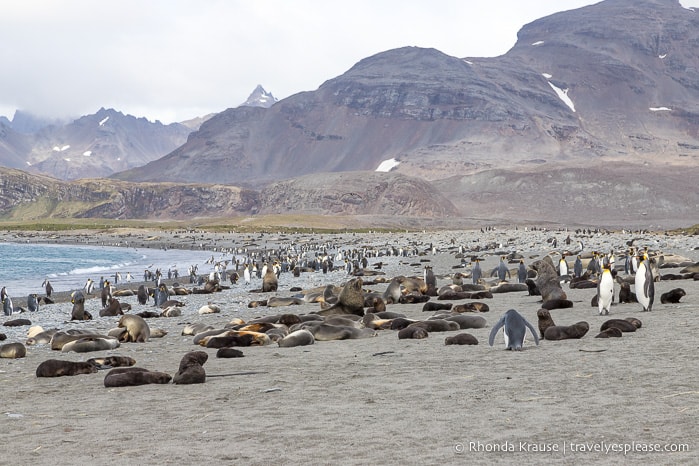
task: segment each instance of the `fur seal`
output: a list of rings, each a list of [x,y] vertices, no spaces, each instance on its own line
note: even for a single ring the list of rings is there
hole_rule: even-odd
[[[137,292],[137,299],[139,304],[143,305],[147,304],[148,299],[151,293],[149,293],[148,288],[143,284],[142,284],[138,287]]]
[[[547,328],[555,326],[555,324],[550,314],[549,310],[542,308],[537,311],[538,322],[538,326],[540,333],[540,338],[544,339],[544,335]]]
[[[363,282],[361,277],[356,277],[349,280],[342,289],[338,298],[338,302],[327,308],[317,312],[318,315],[326,316],[333,315],[352,314],[360,316],[364,316],[364,300],[362,288]]]
[[[114,368],[108,372],[104,379],[104,383],[105,387],[113,387],[136,386],[148,384],[166,384],[170,382],[172,378],[169,374],[163,372],[149,371],[143,368],[131,367]]]
[[[675,288],[665,293],[661,294],[660,301],[664,304],[670,303],[675,304],[679,303],[681,298],[687,294],[682,288]]]
[[[430,333],[434,332],[453,331],[460,329],[460,325],[458,322],[443,320],[445,319],[432,319],[428,320],[420,321],[410,324],[409,326],[416,326],[424,328]]]
[[[608,328],[613,327],[617,328],[623,332],[634,332],[638,329],[634,324],[626,320],[622,319],[611,319],[604,322],[600,327],[600,331],[604,331]]]
[[[233,358],[244,357],[243,352],[237,349],[229,347],[224,347],[226,348],[221,348],[217,350],[216,357],[219,358]]]
[[[398,339],[423,339],[428,337],[429,333],[425,328],[417,326],[408,326],[398,331]]]
[[[541,295],[544,302],[551,300],[567,300],[567,297],[560,284],[560,279],[552,264],[551,256],[546,256],[545,258],[534,262],[531,266],[537,273],[537,277],[534,281]]]
[[[180,335],[195,335],[204,331],[212,330],[215,328],[210,325],[199,322],[200,323],[186,324],[182,331]]]
[[[465,303],[457,305],[452,308],[452,312],[462,313],[467,312],[489,312],[489,307],[486,303],[478,302],[468,302],[470,303]]]
[[[603,338],[622,337],[622,331],[619,329],[615,327],[609,327],[594,337],[597,338]]]
[[[302,305],[306,303],[302,298],[292,297],[270,297],[267,301],[267,307],[279,307],[295,305]]]
[[[277,342],[280,347],[292,347],[310,345],[315,343],[315,339],[312,333],[306,329],[300,329],[290,333],[286,336]]]
[[[306,328],[313,334],[315,341],[326,341],[352,339],[370,338],[375,336],[378,334],[372,329],[366,328],[360,329],[355,327],[345,326],[336,326],[323,323],[323,324],[310,325]]]
[[[97,365],[87,362],[77,362],[54,359],[50,359],[40,363],[36,370],[36,377],[49,377],[72,376],[83,374],[89,374],[98,372],[98,368]]]
[[[112,337],[90,336],[86,336],[67,343],[61,348],[61,352],[68,352],[73,351],[79,353],[108,350],[117,348],[120,344],[118,339]]]
[[[526,283],[515,283],[503,282],[491,287],[488,291],[491,293],[506,293],[513,292],[528,291],[528,287]],[[479,298],[473,298],[476,299],[481,299]]]
[[[150,336],[150,329],[146,321],[141,316],[127,314],[121,317],[118,323],[118,327],[127,329],[125,333],[120,340],[122,342],[147,342]]]
[[[635,295],[631,290],[630,283],[623,281],[619,281],[620,286],[619,295],[619,303],[630,303],[637,302]]]
[[[456,335],[447,337],[445,339],[445,345],[478,345],[478,341],[476,337],[470,334],[466,333],[461,333]]]
[[[104,338],[105,335],[93,333],[93,331],[72,329],[73,330],[61,331],[55,332],[51,337],[49,343],[51,350],[62,350],[63,346],[67,343],[87,337],[93,337]]]
[[[401,286],[399,278],[394,278],[390,281],[388,286],[382,295],[383,300],[387,303],[391,303],[395,304],[399,302],[401,295]]]
[[[220,348],[237,346],[238,347],[246,347],[253,346],[255,341],[254,336],[251,332],[243,333],[231,330],[222,334],[207,336],[199,340],[199,345],[209,348]]]
[[[198,309],[197,313],[200,315],[212,314],[221,312],[221,308],[217,305],[212,303],[208,303],[208,304],[202,306]]]
[[[128,367],[133,366],[137,363],[134,358],[123,356],[106,356],[108,357],[95,358],[91,358],[87,360],[87,362],[96,366],[101,369],[113,368],[118,367]]]
[[[642,323],[639,319],[632,317],[628,317],[623,320],[625,320],[633,324],[637,329],[642,327]]]
[[[472,329],[482,328],[486,327],[487,323],[486,319],[484,317],[476,315],[467,315],[457,314],[455,315],[445,316],[443,320],[457,322],[455,323],[459,324],[460,329]]]
[[[6,358],[11,359],[24,358],[26,355],[26,347],[21,343],[16,342],[14,343],[8,343],[0,346],[0,358]]]
[[[510,309],[504,314],[491,330],[489,337],[489,345],[493,346],[495,336],[500,329],[503,328],[505,343],[505,349],[521,351],[527,328],[529,329],[534,338],[536,345],[539,345],[539,339],[533,326],[520,314],[514,309]]]
[[[91,314],[85,310],[84,306],[85,304],[85,298],[83,293],[79,289],[71,294],[71,302],[73,305],[71,313],[71,320],[91,320],[92,318]]]
[[[178,371],[173,377],[172,382],[175,384],[186,384],[205,383],[206,375],[203,366],[208,359],[208,354],[203,351],[193,351],[184,355],[180,363]]]
[[[274,267],[270,266],[267,270],[262,279],[263,280],[262,287],[262,292],[272,292],[277,291],[278,287],[278,280],[274,270]]]
[[[541,307],[548,310],[558,309],[571,308],[573,307],[573,302],[569,300],[565,299],[550,299],[541,303]]]
[[[549,340],[580,339],[589,331],[589,323],[582,321],[569,326],[551,326],[546,329],[544,333],[544,339]]]
[[[124,314],[121,308],[120,302],[114,297],[108,297],[108,305],[104,308],[99,311],[99,317],[112,316],[122,315]]]
[[[19,318],[21,319],[15,319],[7,321],[2,325],[8,327],[12,327],[27,326],[32,325],[31,321],[27,319],[23,319]]]

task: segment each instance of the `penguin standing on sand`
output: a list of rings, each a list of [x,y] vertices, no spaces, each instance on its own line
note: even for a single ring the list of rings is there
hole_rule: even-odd
[[[249,285],[251,281],[250,265],[248,264],[247,263],[244,269],[244,281],[245,285]]]
[[[635,275],[635,291],[638,302],[642,305],[643,311],[651,311],[654,299],[654,279],[650,265],[648,262],[647,253],[639,257],[639,261],[638,268]]]
[[[605,264],[603,267],[602,275],[598,282],[597,289],[598,301],[599,315],[608,315],[613,300],[614,292],[614,280],[612,276],[611,269],[609,264]]]
[[[475,264],[472,269],[472,280],[473,284],[478,284],[478,282],[481,278],[482,274],[482,271],[479,263],[480,261],[479,259],[475,259]]]
[[[48,278],[46,278],[42,284],[42,288],[43,286],[45,289],[46,296],[50,298],[53,291],[53,288]]]
[[[5,316],[11,316],[14,311],[12,300],[9,296],[6,291],[6,287],[3,286],[0,292],[0,299],[2,303]]]
[[[527,278],[527,270],[523,260],[521,258],[520,261],[518,271],[518,282],[521,283],[525,283]]]
[[[568,275],[568,265],[565,259],[565,256],[562,255],[559,261],[559,276],[563,276]]]
[[[505,281],[506,277],[512,278],[506,263],[505,262],[505,256],[501,256],[500,261],[498,265],[491,274],[491,276],[497,275],[500,281]]]
[[[36,293],[33,293],[28,295],[27,300],[27,307],[30,312],[35,312],[39,310],[39,308],[38,297]]]
[[[578,255],[575,260],[573,268],[574,276],[575,278],[581,277],[583,272],[583,268],[581,259],[580,255]]]

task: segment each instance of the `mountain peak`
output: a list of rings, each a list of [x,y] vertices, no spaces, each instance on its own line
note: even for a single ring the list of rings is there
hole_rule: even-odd
[[[258,84],[245,102],[239,106],[257,107],[268,108],[279,100],[273,96],[272,93],[266,91],[262,86]]]

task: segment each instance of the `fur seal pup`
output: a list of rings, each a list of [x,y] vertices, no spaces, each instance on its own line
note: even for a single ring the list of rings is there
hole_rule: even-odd
[[[521,351],[525,339],[526,329],[529,329],[534,338],[536,345],[539,345],[539,339],[533,326],[520,314],[514,309],[510,309],[504,314],[491,330],[489,337],[489,345],[493,346],[495,336],[500,329],[503,328],[504,337],[506,350],[514,350]]]
[[[643,254],[639,259],[639,264],[635,276],[635,291],[637,300],[641,305],[643,311],[651,311],[654,299],[654,279],[652,271],[647,259],[647,255]]]
[[[306,329],[300,329],[290,333],[286,336],[277,342],[280,347],[289,347],[304,346],[314,344],[315,339],[312,333]]]
[[[675,304],[679,303],[681,298],[687,294],[682,288],[675,288],[665,293],[661,294],[660,301],[664,304],[670,303]]]
[[[555,324],[550,314],[549,310],[542,308],[537,311],[538,326],[540,333],[540,338],[544,339],[544,335],[547,328],[555,326]]]
[[[589,331],[589,323],[582,321],[569,326],[551,326],[546,329],[544,333],[544,339],[549,340],[580,339]]]
[[[71,302],[73,305],[71,313],[71,320],[91,320],[92,318],[91,314],[85,310],[85,297],[81,290],[76,290],[71,295]]]
[[[626,320],[622,319],[611,319],[604,322],[600,327],[600,331],[604,331],[608,328],[613,327],[617,328],[623,332],[634,332],[638,329],[634,324]]]
[[[26,347],[21,343],[14,342],[16,343],[11,343],[0,345],[0,358],[6,358],[10,359],[23,358],[26,356]]]
[[[620,285],[619,296],[619,303],[632,303],[637,301],[635,294],[631,290],[630,284],[625,281],[618,281]]]
[[[594,337],[597,338],[603,338],[622,337],[622,331],[619,329],[615,327],[609,327]]]
[[[172,380],[173,384],[186,384],[205,383],[206,375],[203,366],[208,359],[208,354],[203,351],[193,351],[185,354],[180,363],[177,373],[174,375]]]
[[[216,357],[219,358],[233,358],[244,357],[243,352],[237,349],[229,347],[221,348],[217,350]]]
[[[468,333],[461,333],[456,335],[447,337],[445,339],[445,345],[478,345],[478,341],[476,337]]]
[[[138,386],[148,384],[168,384],[172,378],[169,374],[163,372],[149,371],[146,369],[135,367],[123,367],[110,370],[104,378],[104,385],[108,388],[113,387]]]
[[[212,303],[207,303],[209,304],[204,305],[199,308],[197,313],[200,315],[212,314],[221,312],[221,308],[217,305]]]
[[[11,327],[28,326],[32,324],[30,320],[26,319],[14,319],[12,320],[6,321],[2,326]]]
[[[391,320],[390,329],[395,330],[401,330],[409,326],[413,323],[417,322],[417,321],[406,318],[398,317],[400,318],[395,318]]]
[[[120,344],[118,339],[111,337],[88,336],[66,343],[61,349],[62,352],[69,352],[71,351],[79,353],[109,350],[117,348]]]
[[[486,303],[478,302],[471,302],[469,303],[465,303],[457,305],[452,308],[452,312],[462,313],[467,312],[489,312],[489,307]]]
[[[398,339],[423,339],[428,337],[429,333],[425,328],[417,326],[408,326],[398,331]]]
[[[87,362],[77,362],[54,359],[49,359],[39,364],[36,370],[36,377],[49,377],[72,376],[83,374],[90,374],[98,372],[98,368],[97,365]]]
[[[324,316],[334,315],[351,314],[362,316],[364,315],[364,300],[362,288],[363,282],[361,277],[356,277],[349,280],[342,289],[338,298],[338,302],[327,308],[315,313]]]
[[[428,320],[420,321],[410,324],[410,326],[416,326],[424,328],[430,333],[435,332],[454,331],[460,329],[460,325],[458,322],[443,320],[445,319],[432,319]]]
[[[0,333],[0,341],[3,341],[7,339],[7,338],[6,334],[2,333]]]
[[[91,358],[87,360],[87,362],[96,366],[100,369],[109,369],[117,367],[128,367],[133,366],[137,363],[134,358],[123,356],[106,356],[108,357],[95,358]]]
[[[569,300],[565,299],[549,299],[551,300],[544,301],[541,305],[541,307],[548,310],[558,309],[573,308],[573,302]]]
[[[297,305],[302,305],[306,303],[302,298],[292,297],[270,297],[267,301],[267,307],[279,307]]]
[[[120,340],[122,342],[139,342],[137,343],[147,342],[150,336],[150,329],[146,321],[141,316],[127,314],[121,317],[118,323],[118,327],[127,329],[125,333]]]
[[[182,315],[182,312],[180,308],[175,306],[170,306],[166,308],[160,313],[160,317],[164,317],[166,318],[173,317],[177,317]]]

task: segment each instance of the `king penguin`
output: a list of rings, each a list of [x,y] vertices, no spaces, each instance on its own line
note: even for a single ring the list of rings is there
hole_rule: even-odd
[[[489,336],[489,345],[493,346],[495,336],[501,327],[503,329],[505,344],[505,349],[521,351],[525,337],[526,329],[529,329],[534,338],[536,345],[538,345],[539,341],[537,333],[531,324],[520,314],[515,309],[509,309],[493,327]]]
[[[482,274],[482,271],[479,263],[480,261],[479,259],[475,259],[475,264],[472,269],[472,280],[473,284],[478,284],[478,282],[481,278]]]
[[[639,257],[639,261],[638,268],[635,275],[635,291],[638,302],[642,305],[643,311],[651,311],[654,299],[654,280],[651,268],[648,263],[647,254],[645,254]]]
[[[525,283],[527,278],[527,270],[523,260],[521,258],[520,261],[518,271],[518,282],[521,283]]]
[[[563,276],[568,275],[568,265],[565,259],[565,256],[562,255],[559,261],[559,276]]]
[[[603,267],[602,275],[598,282],[597,288],[599,315],[608,315],[613,300],[614,292],[614,280],[612,276],[611,269],[609,264],[605,264]]]
[[[6,287],[2,287],[2,290],[0,290],[0,299],[2,302],[4,314],[8,316],[12,315],[14,311],[12,299],[9,296],[6,291]]]
[[[28,295],[27,300],[27,307],[30,312],[35,312],[39,310],[39,306],[38,297],[36,293],[33,293]]]
[[[573,272],[574,270],[574,277],[578,278],[582,276],[583,272],[583,268],[582,264],[581,257],[582,256],[578,255],[574,263]]]

